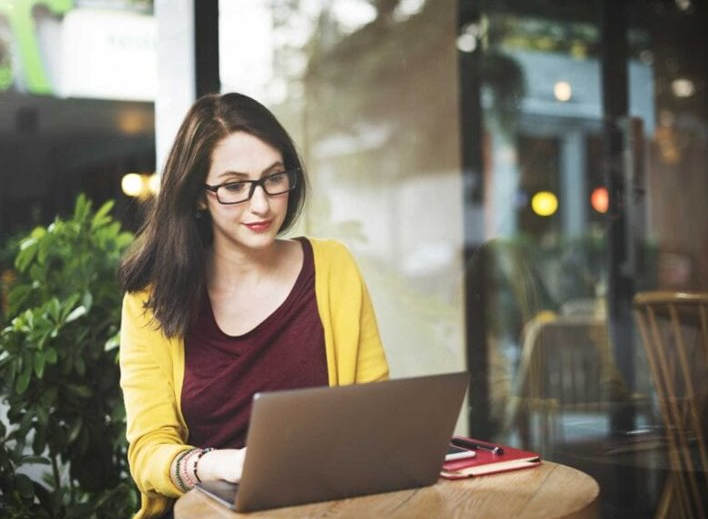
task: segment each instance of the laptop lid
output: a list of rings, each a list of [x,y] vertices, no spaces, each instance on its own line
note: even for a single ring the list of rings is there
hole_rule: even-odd
[[[311,388],[255,394],[247,441],[247,449],[242,478],[239,486],[221,483],[200,485],[202,491],[227,493],[226,501],[235,510],[241,512],[295,505],[431,485],[436,482],[462,405],[469,379],[468,372],[458,372],[347,386]]]

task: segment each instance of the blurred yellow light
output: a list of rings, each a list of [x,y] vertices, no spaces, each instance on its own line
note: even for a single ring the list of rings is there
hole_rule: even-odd
[[[558,200],[555,194],[547,191],[541,191],[534,194],[531,201],[532,210],[539,216],[547,217],[555,214],[558,208]]]
[[[563,81],[557,81],[554,86],[554,95],[557,100],[561,102],[566,102],[570,100],[572,96],[572,88],[569,82]]]
[[[137,110],[123,109],[118,115],[118,119],[117,123],[120,130],[126,134],[131,135],[135,135],[146,134],[151,131],[154,125],[150,116]]]
[[[143,190],[143,180],[141,175],[137,173],[129,173],[124,175],[121,181],[121,188],[124,194],[131,197],[136,197],[140,196]]]
[[[576,40],[571,44],[570,53],[574,58],[579,59],[585,59],[588,53],[588,49],[586,45],[582,41]]]
[[[609,197],[607,189],[604,187],[598,187],[593,190],[590,199],[592,208],[599,213],[604,214],[608,211],[609,203]]]
[[[121,186],[123,193],[128,196],[142,199],[146,199],[156,195],[159,190],[159,177],[155,174],[150,175],[138,173],[128,173],[121,179]]]

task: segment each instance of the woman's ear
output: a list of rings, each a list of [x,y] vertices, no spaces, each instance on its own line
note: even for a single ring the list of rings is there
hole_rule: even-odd
[[[208,212],[207,204],[205,195],[201,195],[197,200],[195,205],[194,214],[195,219],[201,219],[204,214]]]
[[[199,211],[206,211],[208,207],[207,208],[206,196],[207,195],[203,194],[197,199],[196,204],[196,210]]]

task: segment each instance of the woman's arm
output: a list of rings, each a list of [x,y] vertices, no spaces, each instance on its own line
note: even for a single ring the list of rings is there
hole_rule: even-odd
[[[175,373],[173,351],[176,347],[168,341],[151,320],[151,314],[142,307],[148,295],[143,292],[124,296],[122,313],[120,351],[121,385],[123,391],[127,417],[128,457],[132,475],[139,489],[145,494],[158,494],[170,497],[178,497],[182,492],[175,485],[170,475],[170,467],[175,457],[190,447],[186,445],[187,430],[180,413],[175,388]]]
[[[177,497],[199,480],[205,481],[222,479],[233,482],[240,481],[245,449],[223,449],[204,452],[186,444],[188,432],[182,416],[178,400],[184,369],[181,343],[168,341],[151,320],[150,314],[142,308],[147,295],[129,294],[124,298],[121,328],[121,348],[120,352],[121,380],[127,413],[129,449],[128,455],[132,475],[139,489],[146,494],[156,493],[169,497]]]
[[[171,474],[175,485],[185,490],[191,488],[198,482],[205,481],[224,480],[235,483],[240,481],[247,448],[242,449],[191,449],[177,456],[171,466]]]
[[[389,368],[380,336],[374,309],[365,282],[360,277],[361,300],[359,322],[359,342],[357,362],[357,383],[385,380],[389,378]]]
[[[389,372],[388,365],[381,340],[373,307],[367,288],[353,257],[344,244],[331,240],[310,239],[315,259],[317,302],[325,333],[330,385],[342,385],[383,380],[388,378]]]

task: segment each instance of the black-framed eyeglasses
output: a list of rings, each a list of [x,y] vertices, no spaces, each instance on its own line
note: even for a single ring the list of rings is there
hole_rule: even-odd
[[[260,186],[268,196],[275,196],[287,193],[295,188],[297,183],[297,174],[299,168],[292,169],[268,175],[258,180],[246,180],[230,181],[217,185],[203,184],[206,189],[215,193],[217,197],[218,202],[225,205],[230,205],[243,203],[251,199],[257,186]]]

